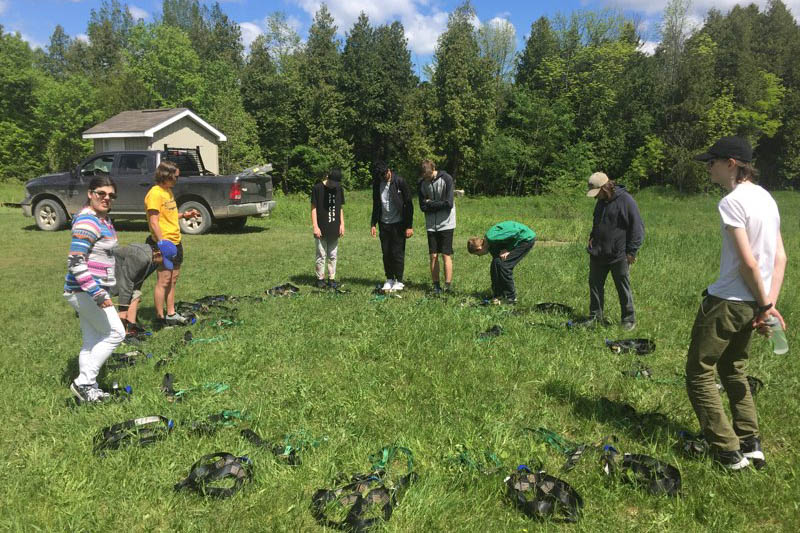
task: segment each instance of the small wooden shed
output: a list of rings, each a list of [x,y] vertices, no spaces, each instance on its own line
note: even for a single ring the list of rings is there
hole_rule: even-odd
[[[227,137],[187,108],[174,108],[172,109],[150,109],[122,112],[101,123],[83,132],[82,138],[94,140],[95,153],[124,150],[160,150],[166,145],[178,148],[199,148],[206,169],[218,175],[219,171],[218,143],[227,141]]]

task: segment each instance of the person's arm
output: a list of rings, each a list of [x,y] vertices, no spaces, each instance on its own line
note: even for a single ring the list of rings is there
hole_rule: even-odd
[[[409,187],[405,180],[401,179],[398,183],[403,202],[403,214],[402,216],[405,229],[405,235],[407,239],[413,236],[413,203]]]
[[[430,210],[431,200],[426,198],[423,191],[424,179],[420,179],[418,186],[418,197],[420,209],[421,211],[426,213]]]
[[[428,202],[428,208],[433,211],[444,211],[442,210],[450,211],[454,204],[454,187],[452,177],[448,174],[444,174],[442,177],[445,185],[441,200],[432,201]]]
[[[99,285],[89,271],[88,264],[88,256],[91,249],[101,236],[100,227],[94,222],[87,219],[77,221],[72,228],[72,237],[68,257],[68,269],[82,290],[88,294],[99,307],[107,307],[113,305],[108,292]]]
[[[752,252],[745,227],[736,227],[726,226],[726,229],[732,237],[734,242],[734,247],[740,260],[739,272],[748,288],[755,299],[758,306],[763,306],[772,303],[772,308],[761,313],[755,318],[753,325],[762,335],[769,335],[769,329],[765,323],[770,314],[780,318],[780,313],[772,313],[769,311],[774,310],[774,302],[769,302],[769,294],[766,293],[758,264]],[[780,319],[783,324],[782,316]]]
[[[153,235],[156,242],[163,240],[163,235],[159,223],[159,210],[148,210],[147,215],[148,225],[150,230]]]
[[[780,294],[784,278],[787,259],[782,238],[780,231],[778,231],[776,243],[776,252],[772,276],[771,287],[768,297],[768,301],[776,305]]]
[[[634,263],[638,252],[643,242],[645,233],[644,226],[638,207],[638,206],[631,196],[626,196],[627,203],[628,225],[626,233],[626,254],[629,265]]]
[[[321,231],[318,225],[317,216],[317,209],[315,205],[312,205],[311,212],[312,229],[314,237],[321,238]]]
[[[375,230],[380,216],[381,209],[380,200],[380,183],[377,179],[373,181],[373,206],[371,216],[371,231],[373,238],[376,234]]]
[[[343,237],[345,233],[345,222],[344,217],[343,208],[340,208],[340,218],[339,237]]]

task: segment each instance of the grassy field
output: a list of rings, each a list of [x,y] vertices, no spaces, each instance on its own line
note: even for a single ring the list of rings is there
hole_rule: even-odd
[[[4,377],[0,400],[5,420],[0,429],[3,481],[0,485],[0,531],[321,531],[308,510],[314,490],[330,486],[337,472],[365,472],[370,454],[392,442],[412,449],[420,481],[409,490],[383,531],[522,531],[567,529],[579,531],[796,531],[800,520],[797,453],[800,446],[800,397],[798,393],[798,276],[793,259],[800,257],[800,200],[795,193],[777,193],[790,263],[780,306],[789,326],[790,354],[776,357],[762,338],[753,340],[749,372],[766,383],[757,400],[769,469],[729,477],[704,460],[684,458],[675,448],[678,430],[698,428],[681,380],[691,325],[703,289],[717,274],[720,244],[715,196],[679,198],[649,190],[637,195],[648,235],[632,274],[639,326],[633,335],[654,338],[657,352],[641,359],[662,382],[625,378],[621,372],[637,364],[634,356],[612,354],[603,340],[626,337],[616,326],[590,331],[568,330],[561,325],[567,318],[533,312],[536,302],[562,302],[585,314],[588,309],[588,259],[584,249],[594,201],[582,197],[459,199],[455,262],[456,295],[445,300],[426,297],[429,278],[423,219],[418,211],[406,258],[407,288],[401,299],[374,300],[370,290],[383,278],[378,242],[369,236],[369,201],[367,193],[347,194],[347,234],[340,243],[339,277],[349,294],[317,294],[312,291],[314,250],[306,197],[280,197],[272,218],[251,221],[244,232],[185,237],[186,261],[178,288],[179,299],[193,300],[209,294],[262,295],[265,289],[289,281],[301,286],[300,296],[237,305],[242,325],[225,330],[193,325],[194,337],[226,336],[221,342],[186,345],[164,369],[154,365],[185,332],[176,328],[157,333],[146,345],[154,360],[103,375],[101,384],[116,380],[135,389],[131,401],[71,409],[65,404],[80,342],[78,320],[61,296],[69,233],[41,233],[18,209],[0,208],[0,225],[6,244],[2,258],[0,324]],[[478,453],[491,448],[510,469],[539,458],[549,472],[568,481],[585,498],[584,518],[575,526],[535,523],[508,505],[501,475],[485,476],[454,467],[448,459],[461,444]],[[669,500],[604,478],[596,454],[588,452],[576,469],[561,475],[563,456],[522,429],[542,426],[576,442],[590,442],[614,433],[620,451],[648,454],[677,466],[683,477],[682,496]],[[504,219],[515,219],[534,227],[540,241],[515,270],[520,302],[515,309],[464,306],[489,289],[489,260],[466,254],[465,239]],[[220,450],[249,455],[254,462],[254,482],[233,498],[217,502],[172,489],[199,456]],[[126,419],[154,414],[177,420],[172,435],[150,447],[126,447],[99,458],[92,453],[93,438],[101,428]],[[300,430],[321,440],[320,446],[302,453],[303,465],[290,468],[238,436],[245,426],[272,440]],[[241,409],[248,419],[208,436],[192,436],[185,423],[224,409]],[[624,404],[666,415],[668,424],[638,426],[612,408]],[[165,370],[174,374],[177,388],[199,387],[180,403],[168,403],[159,388]],[[118,223],[120,244],[144,241],[145,222]],[[607,315],[618,321],[619,307],[611,279],[607,280]],[[23,195],[20,186],[0,185],[1,201],[19,202]],[[152,321],[151,278],[146,285],[142,322]],[[505,332],[491,341],[478,341],[478,334],[498,323]],[[208,381],[231,386],[219,394],[201,388]]]

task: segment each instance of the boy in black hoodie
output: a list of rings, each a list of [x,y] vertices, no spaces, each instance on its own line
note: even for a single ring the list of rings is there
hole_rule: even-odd
[[[629,268],[636,260],[636,255],[644,240],[644,226],[636,203],[629,193],[609,179],[607,175],[601,172],[596,172],[589,177],[587,196],[596,198],[592,227],[587,248],[590,258],[589,284],[590,288],[590,314],[593,320],[599,322],[603,320],[604,297],[604,284],[610,271],[620,300],[622,329],[629,331],[635,329],[635,316],[633,298],[630,282]]]
[[[387,291],[398,291],[404,288],[403,280],[405,248],[405,240],[413,236],[413,209],[412,198],[408,185],[400,175],[394,172],[384,163],[378,162],[375,166],[375,178],[373,182],[373,206],[371,218],[371,234],[374,238],[377,234],[376,225],[380,231],[380,238],[386,281],[381,289]]]

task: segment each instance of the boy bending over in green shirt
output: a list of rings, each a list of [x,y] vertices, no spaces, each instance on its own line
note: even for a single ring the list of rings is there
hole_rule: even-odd
[[[467,249],[470,254],[479,255],[491,254],[493,258],[490,267],[493,303],[498,304],[504,299],[511,304],[516,303],[516,293],[513,275],[513,269],[534,246],[536,235],[532,229],[520,223],[513,221],[505,221],[492,226],[486,233],[484,237],[472,237],[468,240]]]

